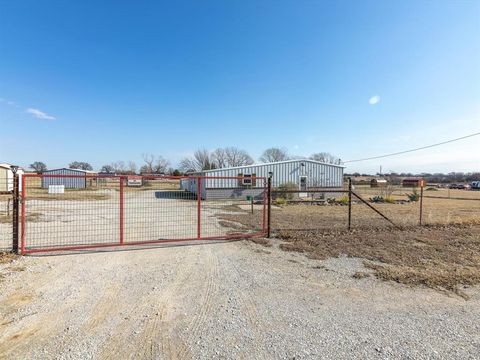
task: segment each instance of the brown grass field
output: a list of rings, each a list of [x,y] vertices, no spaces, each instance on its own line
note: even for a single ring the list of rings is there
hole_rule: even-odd
[[[401,229],[395,228],[365,205],[356,202],[352,207],[352,231],[347,230],[348,207],[339,205],[309,205],[299,204],[274,207],[272,211],[272,229],[275,237],[283,242],[279,245],[283,250],[302,252],[311,258],[322,259],[343,255],[364,258],[366,267],[372,270],[376,277],[409,285],[421,285],[444,291],[451,292],[466,297],[463,287],[480,284],[480,201],[431,198],[424,198],[424,227],[418,227],[419,203],[397,204],[374,204],[375,207],[392,219]],[[248,227],[257,229],[261,227],[261,216],[251,216],[248,212],[237,209],[238,213],[220,214],[221,219],[243,224]],[[370,276],[362,273],[356,277]]]

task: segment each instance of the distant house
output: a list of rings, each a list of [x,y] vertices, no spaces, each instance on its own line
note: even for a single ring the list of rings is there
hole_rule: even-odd
[[[407,178],[404,178],[402,181],[402,186],[405,187],[421,187],[425,186],[425,181],[423,178],[419,177],[411,177]]]
[[[9,192],[13,191],[14,181],[14,176],[13,169],[14,165],[6,163],[0,163],[0,192]],[[20,177],[24,174],[24,170],[22,168],[18,168],[17,173]]]
[[[370,181],[370,187],[374,188],[379,187],[386,187],[388,185],[388,181],[385,179],[377,179],[375,178]]]
[[[96,178],[88,178],[87,175],[98,175],[94,172],[85,170],[65,168],[56,169],[48,170],[43,172],[42,181],[42,188],[46,188],[48,189],[50,185],[64,185],[65,189],[72,188],[86,188],[93,185],[95,183],[96,185]]]

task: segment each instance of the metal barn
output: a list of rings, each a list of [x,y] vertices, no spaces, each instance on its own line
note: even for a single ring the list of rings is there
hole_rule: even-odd
[[[324,163],[308,159],[298,159],[278,162],[251,165],[203,171],[193,175],[211,177],[240,177],[237,179],[205,179],[201,184],[202,198],[231,198],[253,196],[259,199],[263,194],[264,185],[263,181],[256,181],[251,179],[251,177],[268,177],[271,173],[272,179],[272,187],[278,187],[285,184],[295,184],[299,190],[304,190],[318,188],[330,188],[335,189],[342,188],[343,184],[343,166]],[[194,193],[198,193],[198,188],[197,179],[193,177],[190,179],[184,179],[181,183],[181,188]]]
[[[42,179],[42,188],[47,188],[51,185],[64,185],[65,188],[86,188],[91,185],[96,181],[93,179],[89,179],[86,177],[55,177],[43,176]],[[58,169],[54,169],[45,171],[44,170],[43,175],[70,175],[79,176],[92,175],[96,174],[96,172],[77,169],[62,168]]]

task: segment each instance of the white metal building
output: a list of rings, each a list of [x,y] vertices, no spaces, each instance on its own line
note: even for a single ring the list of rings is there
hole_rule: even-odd
[[[256,181],[251,177],[268,177],[271,173],[272,177],[272,187],[278,187],[284,184],[293,184],[297,185],[299,190],[305,190],[315,188],[333,188],[337,189],[343,187],[343,173],[344,167],[339,165],[329,164],[308,159],[297,159],[284,161],[218,169],[202,171],[196,174],[192,174],[192,178],[181,180],[181,188],[194,193],[198,193],[198,185],[195,176],[218,177],[241,177],[238,179],[222,179],[208,178],[203,181],[201,185],[203,198],[211,198],[220,197],[224,198],[250,196],[259,197],[263,192],[263,181]]]
[[[12,164],[4,163],[0,163],[0,192],[9,192],[13,191],[14,181],[14,175],[12,169],[13,165]],[[24,170],[18,167],[17,174],[19,174],[19,187],[21,187],[21,176],[24,174]]]

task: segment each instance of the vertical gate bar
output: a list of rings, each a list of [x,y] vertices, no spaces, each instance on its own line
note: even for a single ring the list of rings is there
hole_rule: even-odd
[[[262,235],[265,236],[266,234],[265,228],[266,226],[266,205],[267,187],[266,180],[264,177],[263,179],[264,190],[263,195],[263,218],[262,231]]]
[[[121,175],[120,180],[120,189],[119,187],[120,195],[120,211],[119,215],[120,235],[120,245],[123,245],[124,240],[123,236],[124,226],[123,215],[124,217],[124,192],[123,185],[124,179]]]
[[[201,177],[198,177],[197,180],[197,239],[200,239],[201,237],[201,192],[202,188],[201,183],[202,180]]]
[[[352,205],[352,180],[350,176],[348,179],[348,230],[351,230],[351,223]]]
[[[21,255],[25,255],[25,215],[26,197],[25,176],[26,175],[22,175],[21,186],[21,194],[22,192],[21,200]]]

